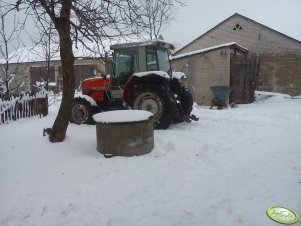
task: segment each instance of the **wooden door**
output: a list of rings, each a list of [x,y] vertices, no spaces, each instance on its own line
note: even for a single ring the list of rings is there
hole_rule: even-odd
[[[238,104],[242,104],[251,103],[254,101],[254,95],[257,83],[258,83],[258,79],[260,63],[259,57],[255,55],[232,55],[231,59],[230,74],[230,86],[232,90],[230,97],[230,103],[233,102]]]

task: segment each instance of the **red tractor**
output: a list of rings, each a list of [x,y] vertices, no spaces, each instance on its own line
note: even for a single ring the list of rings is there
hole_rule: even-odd
[[[122,109],[136,109],[149,111],[153,113],[154,117],[154,127],[157,129],[164,129],[169,127],[173,122],[188,121],[196,117],[190,115],[192,110],[193,100],[189,91],[182,82],[186,76],[182,73],[172,73],[169,58],[169,49],[175,48],[170,44],[160,40],[154,40],[152,41],[120,44],[112,45],[110,50],[114,50],[113,58],[114,62],[113,69],[113,75],[105,77],[99,77],[87,79],[82,82],[82,94],[75,96],[75,103],[72,109],[72,115],[71,122],[79,124],[85,123],[94,125],[93,114],[103,111]]]

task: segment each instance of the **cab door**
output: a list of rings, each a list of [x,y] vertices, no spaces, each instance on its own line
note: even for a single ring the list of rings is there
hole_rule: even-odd
[[[112,98],[117,99],[122,98],[123,88],[125,84],[128,80],[136,71],[138,67],[138,51],[135,49],[126,49],[124,50],[120,50],[116,51],[115,49],[114,62],[113,75],[111,79],[111,94]]]

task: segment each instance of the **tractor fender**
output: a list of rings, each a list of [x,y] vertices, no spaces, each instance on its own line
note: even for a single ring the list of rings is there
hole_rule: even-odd
[[[74,97],[74,99],[80,99],[78,98],[84,99],[92,105],[90,106],[94,106],[96,107],[98,106],[95,100],[91,97],[87,95],[81,94],[75,94]]]
[[[186,79],[187,78],[185,73],[181,72],[173,71],[172,74],[172,79],[183,80],[181,79]]]
[[[146,72],[138,72],[133,74],[133,76],[140,77],[140,78],[143,77],[151,75],[155,75],[158,76],[168,79],[170,79],[170,76],[168,75],[169,74],[163,71],[148,71]]]
[[[130,78],[125,84],[123,93],[122,100],[126,102],[127,103],[130,101],[129,98],[133,97],[135,93],[139,88],[141,86],[145,84],[153,84],[157,86],[162,86],[166,88],[168,87],[168,82],[170,81],[170,77],[166,72],[160,71],[151,71],[147,72],[141,72],[133,74]]]

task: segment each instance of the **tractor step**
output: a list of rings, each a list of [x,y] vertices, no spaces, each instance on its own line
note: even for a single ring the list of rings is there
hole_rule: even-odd
[[[197,121],[200,119],[198,118],[194,115],[193,114],[189,116],[185,116],[183,119],[185,122],[190,123],[193,119],[193,121]]]
[[[200,119],[198,118],[193,114],[189,116],[190,119],[194,121],[198,121]]]

